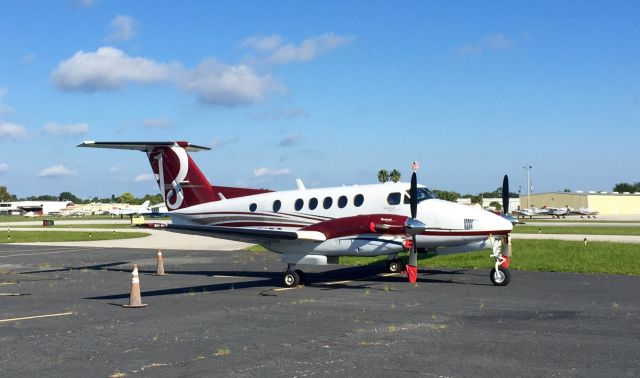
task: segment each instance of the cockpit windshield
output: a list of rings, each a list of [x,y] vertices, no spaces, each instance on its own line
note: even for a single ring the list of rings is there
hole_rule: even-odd
[[[417,190],[417,202],[419,203],[425,200],[432,199],[440,199],[437,195],[427,188],[423,187],[418,187]],[[407,191],[408,194],[411,191]]]

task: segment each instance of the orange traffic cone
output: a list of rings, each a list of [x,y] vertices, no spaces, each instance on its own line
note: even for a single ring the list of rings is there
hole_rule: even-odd
[[[137,264],[134,264],[132,274],[132,280],[130,294],[129,304],[122,307],[129,308],[138,308],[147,306],[147,304],[142,304],[140,291],[139,278]]]
[[[157,270],[156,275],[159,276],[164,276],[165,274],[163,260],[162,252],[159,250],[158,249],[157,256]]]

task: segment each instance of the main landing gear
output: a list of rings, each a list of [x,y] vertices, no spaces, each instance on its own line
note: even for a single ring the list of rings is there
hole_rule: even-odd
[[[387,270],[391,273],[398,273],[403,272],[405,268],[403,262],[399,259],[395,258],[387,261]]]
[[[282,283],[285,288],[291,288],[296,287],[303,284],[304,280],[304,273],[300,270],[295,270],[295,264],[289,264],[283,275],[283,279]]]
[[[491,257],[495,259],[495,264],[490,273],[490,279],[493,285],[498,286],[506,286],[509,284],[511,277],[509,268],[510,258],[510,248],[509,237],[507,236],[506,246],[503,244],[502,239],[496,241],[490,236],[490,241],[492,245],[492,253]],[[507,250],[505,255],[501,254],[504,246]]]

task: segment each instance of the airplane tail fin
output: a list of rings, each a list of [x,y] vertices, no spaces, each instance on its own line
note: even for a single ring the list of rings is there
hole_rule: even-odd
[[[148,200],[144,202],[140,205],[140,208],[148,208],[150,204],[150,201]]]
[[[219,200],[218,196],[214,195],[211,185],[207,179],[189,155],[188,152],[204,151],[211,148],[193,145],[186,142],[104,142],[85,141],[77,147],[85,147],[133,150],[146,152],[157,182],[166,205],[169,211],[181,209],[203,203]]]

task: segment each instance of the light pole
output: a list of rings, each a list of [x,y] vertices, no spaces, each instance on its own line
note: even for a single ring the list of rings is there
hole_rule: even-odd
[[[527,170],[527,208],[529,208],[530,202],[530,191],[531,187],[530,180],[530,171],[532,168],[531,164],[527,166],[525,166],[522,168]]]

